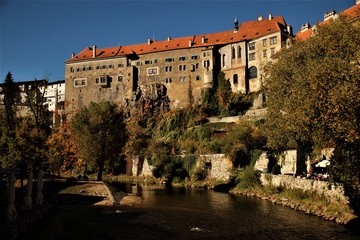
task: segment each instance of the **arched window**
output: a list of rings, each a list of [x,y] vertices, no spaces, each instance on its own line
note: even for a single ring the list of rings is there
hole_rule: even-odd
[[[241,58],[241,47],[238,47],[238,58]]]
[[[249,72],[249,77],[250,79],[255,78],[257,78],[257,68],[255,66],[251,66],[253,67],[250,67]]]
[[[238,76],[239,75],[235,74],[233,76],[233,84],[236,85],[238,84]]]
[[[225,64],[225,54],[223,54],[222,57],[222,65],[224,68]]]
[[[235,55],[235,49],[236,48],[232,47],[232,59],[236,59],[235,58],[236,53]]]

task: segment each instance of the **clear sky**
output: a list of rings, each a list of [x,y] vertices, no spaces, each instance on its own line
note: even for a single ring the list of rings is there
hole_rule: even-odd
[[[167,39],[168,35],[173,38],[187,36],[226,31],[232,29],[234,18],[238,18],[240,24],[245,21],[256,20],[259,15],[267,17],[270,12],[274,16],[282,15],[287,23],[293,26],[295,34],[303,23],[308,21],[312,25],[322,20],[324,12],[334,10],[339,12],[348,8],[355,4],[355,0],[184,0],[180,1],[168,0],[10,0],[0,0],[0,83],[4,80],[9,70],[11,72],[15,81],[23,81],[46,78],[50,81],[65,80],[65,66],[64,61],[70,58],[72,52],[78,53],[86,47],[95,45],[99,48],[144,43],[150,38],[160,41]]]

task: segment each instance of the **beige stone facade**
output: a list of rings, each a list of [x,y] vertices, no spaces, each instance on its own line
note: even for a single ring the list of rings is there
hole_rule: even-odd
[[[81,52],[65,62],[66,105],[66,111],[70,112],[87,105],[92,101],[98,102],[104,100],[112,101],[120,104],[124,104],[134,98],[138,90],[155,83],[162,85],[170,101],[170,108],[182,108],[187,106],[200,104],[202,91],[211,86],[214,79],[220,71],[224,72],[226,77],[231,83],[233,91],[246,93],[258,91],[261,85],[261,72],[264,65],[276,51],[280,50],[287,38],[291,37],[291,32],[282,17],[272,17],[270,14],[269,18],[255,20],[238,25],[236,20],[233,30],[217,33],[171,39],[170,37],[163,41],[149,40],[142,44],[99,49],[95,46],[86,48]]]

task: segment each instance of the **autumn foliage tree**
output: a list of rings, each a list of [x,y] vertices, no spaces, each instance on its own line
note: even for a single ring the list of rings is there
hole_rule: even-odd
[[[125,129],[124,116],[123,111],[119,109],[116,104],[108,102],[102,102],[98,103],[92,102],[87,106],[73,116],[71,123],[71,131],[76,145],[79,150],[80,156],[85,161],[96,166],[98,170],[97,180],[101,182],[103,171],[105,166],[111,166],[114,161],[119,161],[120,154],[127,138],[127,134]]]
[[[335,154],[344,155],[340,157],[336,155],[332,164],[337,168],[331,173],[335,179],[352,184],[360,180],[359,172],[360,167],[358,159],[359,155],[355,156],[353,151],[341,151],[348,149],[348,145],[360,149],[360,80],[360,29],[359,24],[355,24],[345,17],[341,16],[328,24],[317,26],[314,35],[307,40],[302,42],[298,41],[295,45],[279,54],[275,61],[267,67],[264,88],[267,97],[268,115],[265,125],[268,139],[268,146],[273,149],[286,148],[290,142],[295,142],[298,150],[298,172],[304,171],[305,159],[314,147],[335,147]]]
[[[53,133],[47,140],[48,152],[49,160],[48,164],[49,166],[49,170],[53,173],[57,173],[59,177],[62,171],[73,170],[80,170],[81,166],[81,162],[80,162],[78,150],[71,136],[70,124],[66,123],[59,128],[57,132]]]

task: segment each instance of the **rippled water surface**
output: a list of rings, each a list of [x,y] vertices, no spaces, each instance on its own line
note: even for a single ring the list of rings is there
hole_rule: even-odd
[[[267,201],[241,196],[234,196],[229,194],[196,189],[173,188],[167,189],[157,186],[147,186],[136,184],[115,183],[113,186],[122,191],[140,196],[144,201],[139,205],[118,210],[119,218],[129,217],[127,224],[135,229],[137,225],[142,233],[126,236],[131,239],[147,237],[157,239],[303,239],[360,239],[356,234],[343,226],[295,211],[289,208],[273,204]],[[148,230],[148,235],[143,232]],[[145,226],[153,226],[148,228]]]

